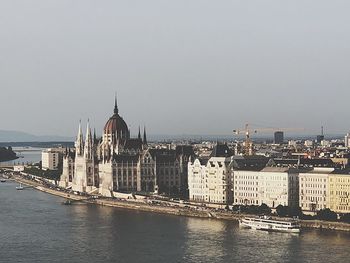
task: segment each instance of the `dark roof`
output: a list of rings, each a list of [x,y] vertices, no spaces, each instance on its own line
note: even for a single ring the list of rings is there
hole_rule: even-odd
[[[117,163],[124,163],[128,162],[129,163],[133,162],[134,163],[138,162],[139,158],[139,156],[138,154],[134,155],[122,154],[117,155],[115,153],[113,156],[113,161],[115,161]]]
[[[221,144],[217,143],[213,149],[211,154],[210,157],[229,157],[233,155],[233,153],[226,144]]]
[[[191,145],[177,145],[176,148],[176,155],[180,155],[181,154],[189,156],[194,156],[195,154],[193,148],[193,146]]]
[[[261,170],[266,167],[267,164],[269,160],[269,158],[262,156],[234,156],[232,160],[233,162],[233,168],[237,170],[248,170],[257,171]]]
[[[155,156],[162,155],[167,155],[174,154],[174,155],[176,154],[175,150],[165,149],[149,149],[149,152],[154,159]]]
[[[126,140],[124,147],[124,150],[133,150],[138,151],[142,150],[142,144],[143,146],[142,139],[136,138],[134,139],[130,139]]]
[[[325,159],[327,158],[321,159],[323,158],[311,159],[307,158],[303,158],[301,159],[300,160],[300,165],[303,166],[322,167],[334,167],[336,166],[334,162],[330,159]],[[272,159],[271,162],[269,162],[270,165],[275,166],[298,165],[298,159],[286,159],[274,158],[276,159]]]
[[[175,162],[177,157],[176,155],[176,151],[175,150],[163,149],[149,149],[149,151],[153,159],[156,160],[157,163],[166,162]]]
[[[348,168],[344,169],[336,169],[332,172],[330,173],[333,174],[337,174],[350,175],[350,169]]]
[[[206,165],[208,163],[209,159],[208,157],[204,157],[197,159],[200,161],[201,165]]]

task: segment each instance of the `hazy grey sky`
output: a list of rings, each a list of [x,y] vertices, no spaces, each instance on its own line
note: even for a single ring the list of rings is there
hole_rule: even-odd
[[[0,129],[18,130],[39,134],[75,136],[79,119],[85,124],[88,117],[99,132],[112,113],[114,92],[117,91],[120,112],[135,135],[139,124],[146,124],[149,132],[155,134],[230,134],[232,129],[242,127],[245,122],[256,123],[262,126],[287,127],[303,127],[316,132],[322,124],[328,132],[345,132],[349,129],[350,67],[350,1],[323,0],[279,1],[259,0],[255,1],[173,0],[126,0],[122,1],[60,0],[36,0],[30,1],[0,0]]]

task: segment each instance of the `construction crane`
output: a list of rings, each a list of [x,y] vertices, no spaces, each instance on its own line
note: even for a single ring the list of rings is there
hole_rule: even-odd
[[[244,155],[253,155],[253,144],[251,138],[251,134],[255,134],[259,132],[264,132],[291,131],[296,131],[305,130],[302,128],[258,128],[256,129],[250,128],[250,124],[245,124],[245,128],[243,129],[234,129],[233,132],[236,135],[244,134],[245,136],[244,149],[245,147]]]

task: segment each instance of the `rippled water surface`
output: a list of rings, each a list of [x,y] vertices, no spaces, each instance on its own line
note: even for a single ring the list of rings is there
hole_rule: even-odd
[[[84,204],[67,206],[61,205],[63,199],[30,189],[16,192],[14,183],[7,182],[0,185],[0,262],[350,262],[350,234],[338,232],[324,231],[305,231],[300,234],[267,233],[259,231],[240,229],[236,223],[223,221],[172,216],[123,210]]]

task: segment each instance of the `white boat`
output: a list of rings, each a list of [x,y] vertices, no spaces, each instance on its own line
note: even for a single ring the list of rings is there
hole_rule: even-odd
[[[21,184],[15,188],[18,190],[23,190],[25,188],[21,185],[23,184]]]
[[[299,233],[300,231],[300,225],[298,221],[294,219],[288,220],[279,220],[271,219],[271,217],[263,216],[264,217],[254,218],[245,218],[240,220],[240,226],[253,229],[269,231],[286,232],[295,233]]]
[[[4,183],[2,182],[6,182],[6,179],[5,178],[1,178],[0,181],[0,182]]]

